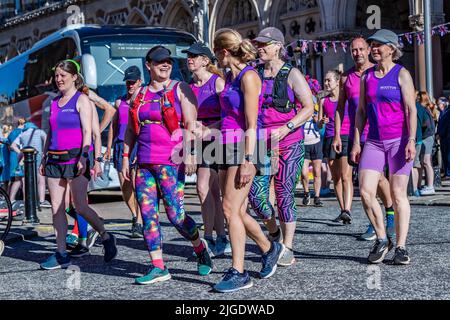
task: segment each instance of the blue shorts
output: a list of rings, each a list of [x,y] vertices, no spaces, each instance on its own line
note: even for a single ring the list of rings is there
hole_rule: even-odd
[[[114,166],[118,172],[122,172],[122,163],[123,158],[122,156],[124,148],[124,142],[121,140],[116,140],[113,146],[113,162]],[[135,166],[134,162],[136,158],[137,150],[137,145],[136,143],[131,153],[129,158],[130,168],[134,168]]]

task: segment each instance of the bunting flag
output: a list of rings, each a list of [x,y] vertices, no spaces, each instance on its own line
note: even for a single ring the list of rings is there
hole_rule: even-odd
[[[314,52],[317,53],[320,51],[327,53],[330,42],[335,53],[337,53],[337,48],[340,47],[344,53],[347,53],[347,49],[350,44],[350,40],[317,40],[297,39],[297,40],[287,45],[287,47],[298,48],[301,53],[306,54],[309,50],[309,44],[312,44]],[[399,44],[402,46],[406,43],[403,40],[403,37],[411,46],[414,42],[414,38],[419,45],[424,44],[424,40],[425,36],[424,31],[417,31],[415,32],[410,32],[398,35]],[[431,30],[431,35],[434,36],[438,35],[442,37],[450,33],[449,26],[450,28],[450,21],[440,25],[434,26]],[[319,51],[319,44],[321,49]]]

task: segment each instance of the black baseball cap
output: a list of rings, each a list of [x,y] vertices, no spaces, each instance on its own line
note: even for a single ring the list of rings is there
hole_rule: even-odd
[[[125,71],[123,81],[129,81],[127,80],[136,81],[141,79],[141,72],[139,68],[136,66],[135,65],[128,67]]]
[[[207,57],[212,61],[214,61],[216,59],[214,55],[208,46],[201,42],[197,42],[193,44],[187,49],[183,50],[182,49],[182,53],[190,53],[196,55],[202,55]]]
[[[155,46],[149,50],[146,56],[146,61],[151,62],[149,61],[159,62],[164,60],[169,59],[173,62],[173,58],[171,56],[171,51],[165,47],[163,46]]]

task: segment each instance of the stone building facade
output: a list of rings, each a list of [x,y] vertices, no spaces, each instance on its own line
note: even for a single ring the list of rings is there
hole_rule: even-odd
[[[367,20],[370,16],[366,9],[371,5],[378,5],[381,9],[381,27],[390,29],[398,33],[420,30],[423,26],[422,11],[422,0],[209,0],[207,5],[209,10],[209,26],[204,26],[202,15],[203,0],[59,0],[54,1],[30,0],[0,0],[0,62],[8,59],[29,48],[38,40],[68,24],[76,22],[83,22],[87,24],[124,24],[173,27],[189,31],[202,41],[207,27],[209,43],[216,29],[230,27],[237,29],[243,36],[253,38],[261,28],[268,26],[276,26],[284,32],[287,44],[303,39],[346,40],[357,34],[368,34],[374,31],[367,29]],[[303,66],[305,71],[320,79],[327,70],[336,68],[345,69],[351,65],[351,56],[340,50],[330,50],[326,53],[310,50],[308,54],[295,53],[294,57]],[[443,74],[442,70],[450,69],[450,38],[434,36],[433,43],[434,86],[436,95],[442,94],[443,90],[450,90],[450,75]],[[416,44],[405,47],[405,54],[401,62],[414,74],[418,89],[425,89],[424,58],[424,47]],[[450,2],[442,0],[432,0],[432,26],[449,20],[450,12]]]

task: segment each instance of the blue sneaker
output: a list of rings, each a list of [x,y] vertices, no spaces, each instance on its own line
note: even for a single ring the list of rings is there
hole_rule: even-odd
[[[74,234],[71,233],[66,236],[66,250],[73,250],[78,244],[78,235]]]
[[[71,264],[71,260],[69,254],[62,255],[61,253],[57,252],[56,253],[50,256],[47,260],[40,264],[40,268],[44,270],[64,269],[70,266]]]
[[[249,288],[253,286],[253,283],[247,271],[245,271],[241,274],[235,268],[230,268],[220,282],[214,286],[214,290],[223,293],[227,293]]]
[[[138,284],[142,285],[151,284],[157,282],[162,282],[171,279],[171,276],[169,272],[167,267],[164,268],[164,270],[161,269],[152,265],[145,276],[139,277],[135,279],[135,283]]]
[[[413,196],[416,197],[420,197],[421,195],[419,190],[415,190]]]
[[[231,249],[231,245],[229,241],[227,240],[226,236],[218,236],[216,240],[215,247],[215,254],[216,256],[220,256],[226,254],[231,254],[232,250]]]
[[[394,212],[387,212],[386,217],[386,231],[387,237],[391,238],[391,239],[395,238],[396,233],[395,229],[395,225]]]
[[[371,241],[375,240],[377,236],[376,235],[374,228],[370,222],[365,233],[361,234],[359,238],[360,240]]]
[[[205,247],[199,254],[197,257],[197,268],[199,275],[204,276],[205,276],[211,273],[213,266],[213,264],[209,253],[208,246],[207,242],[204,240],[202,240]]]
[[[277,264],[280,259],[283,255],[285,251],[285,245],[278,242],[273,242],[272,241],[270,250],[262,255],[262,268],[260,272],[260,276],[263,280],[264,279],[271,277],[275,272],[277,268]]]
[[[102,243],[104,247],[104,260],[105,262],[109,262],[114,259],[117,255],[118,252],[116,244],[116,239],[114,235],[110,233],[108,233],[110,238],[107,240],[102,241]]]

